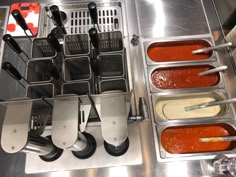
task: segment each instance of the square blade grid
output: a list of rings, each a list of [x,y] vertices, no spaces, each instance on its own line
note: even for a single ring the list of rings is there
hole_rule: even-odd
[[[83,34],[88,33],[88,31],[93,25],[87,6],[87,4],[81,3],[82,4],[70,5],[61,5],[63,6],[58,5],[59,9],[67,14],[67,21],[64,25],[68,34]],[[122,10],[121,7],[120,3],[114,3],[97,3],[98,19],[98,21],[100,32],[106,32],[119,31],[123,32]],[[51,30],[55,27],[51,20],[47,18],[44,25],[45,27],[43,31],[43,36],[47,35]]]

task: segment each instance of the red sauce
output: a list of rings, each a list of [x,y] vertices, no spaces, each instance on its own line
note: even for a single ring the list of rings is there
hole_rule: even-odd
[[[235,135],[235,131],[232,127],[227,124],[212,124],[214,125],[188,126],[190,127],[185,126],[179,127],[170,127],[166,129],[162,132],[161,139],[161,143],[164,149],[168,152],[172,154],[196,153],[199,152],[211,152],[220,151],[231,150],[235,148],[236,147],[236,143],[234,142],[212,142],[204,143],[199,141],[199,138],[207,137],[211,137]]]
[[[219,81],[219,74],[217,73],[210,74],[205,76],[199,76],[198,73],[212,69],[212,67],[207,65],[203,66],[197,66],[181,67],[163,68],[155,69],[151,75],[151,79],[153,84],[156,88],[163,89],[173,89],[186,88],[190,88],[207,87],[216,85]]]
[[[180,61],[195,60],[199,60],[208,59],[212,54],[212,52],[206,53],[196,54],[192,54],[192,51],[195,50],[208,47],[210,46],[208,42],[200,40],[196,41],[187,41],[167,42],[155,43],[151,45],[150,45],[147,51],[149,57],[152,61],[157,62],[163,62]]]

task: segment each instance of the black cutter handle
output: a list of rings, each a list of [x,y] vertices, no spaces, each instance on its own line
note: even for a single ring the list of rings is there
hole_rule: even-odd
[[[58,70],[55,66],[53,66],[50,71],[49,71],[51,75],[54,79],[59,80],[61,78],[60,75],[60,74]]]
[[[91,42],[95,49],[98,49],[99,47],[99,40],[98,33],[96,28],[92,28],[90,29],[89,30],[89,34],[91,41]]]
[[[20,81],[23,77],[22,76],[14,66],[9,62],[4,62],[2,65],[2,69],[9,73],[14,79],[15,77],[15,79]]]
[[[60,11],[58,7],[59,6],[53,5],[51,6],[50,7],[50,12],[51,10],[53,20],[55,21],[58,26],[63,27],[62,17],[61,16]]]
[[[52,19],[56,22],[56,26],[60,27],[60,28],[64,34],[67,34],[65,27],[64,27],[62,18],[61,13],[58,7],[59,6],[53,5],[51,7],[50,5],[50,10],[52,15]]]
[[[91,58],[90,62],[91,68],[95,75],[98,76],[100,75],[100,63],[98,59],[96,58]]]
[[[5,34],[2,39],[17,53],[19,54],[23,52],[22,51],[19,45],[18,44],[10,34]]]
[[[88,5],[89,12],[92,20],[94,24],[98,24],[98,19],[97,6],[94,2],[90,2]]]
[[[48,42],[51,46],[52,47],[58,52],[61,52],[62,51],[62,47],[54,33],[49,33],[47,37],[47,40]]]
[[[16,21],[21,27],[24,31],[28,30],[29,29],[25,20],[19,10],[15,9],[17,10],[13,10],[11,14],[12,14],[12,15]]]
[[[55,64],[54,63],[51,65],[52,64],[48,65],[48,70],[51,76],[52,77],[57,80],[59,80],[61,77],[59,72]]]

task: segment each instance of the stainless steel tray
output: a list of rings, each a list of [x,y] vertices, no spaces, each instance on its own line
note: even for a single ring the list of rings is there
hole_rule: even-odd
[[[218,61],[217,54],[217,52],[213,51],[211,56],[207,59],[191,60],[182,61],[164,62],[156,62],[150,59],[148,55],[148,49],[152,44],[157,43],[159,44],[168,43],[171,45],[171,43],[178,42],[198,41],[204,41],[208,43],[211,47],[213,45],[210,37],[200,36],[187,36],[189,37],[183,36],[184,37],[178,36],[180,37],[164,38],[159,40],[155,40],[145,41],[144,43],[144,47],[145,57],[147,65],[163,65],[173,64],[177,65],[179,64],[183,64],[187,63],[187,64],[191,63],[206,62],[211,62]]]
[[[164,120],[157,115],[155,108],[156,101],[166,98],[174,97],[180,95],[184,95],[202,93],[211,93],[215,91],[218,91],[223,94],[223,97],[227,98],[231,97],[229,95],[228,89],[225,78],[226,74],[224,73],[219,73],[220,79],[219,83],[216,85],[211,87],[199,88],[173,89],[159,89],[153,86],[151,79],[151,75],[154,70],[158,68],[183,67],[202,65],[209,65],[213,67],[221,66],[218,53],[214,51],[209,59],[203,60],[182,61],[176,62],[154,62],[149,58],[147,54],[147,50],[150,44],[157,42],[187,41],[190,40],[199,40],[201,39],[207,41],[210,45],[214,44],[213,40],[210,34],[206,34],[202,35],[188,36],[168,37],[157,39],[147,39],[143,41],[144,50],[144,54],[145,58],[143,59],[146,64],[145,68],[146,72],[147,89],[149,93],[149,104],[153,106],[150,106],[153,125],[154,139],[156,149],[157,157],[157,162],[163,162],[189,160],[212,159],[218,154],[224,154],[222,153],[230,154],[235,153],[235,150],[224,152],[198,153],[192,154],[193,153],[185,154],[171,154],[165,151],[161,144],[160,138],[162,130],[170,126],[190,125],[194,125],[210,123],[225,122],[231,125],[235,125],[235,113],[233,105],[229,105],[225,113],[226,114],[220,114],[210,118],[206,118],[196,119],[198,118],[184,119]]]
[[[212,152],[198,153],[175,154],[171,154],[166,151],[161,144],[161,139],[160,141],[162,131],[168,127],[185,126],[201,125],[216,124],[227,124],[231,126],[235,129],[236,129],[235,125],[235,121],[231,120],[230,121],[230,116],[229,119],[221,120],[216,120],[212,121],[208,120],[203,121],[187,122],[186,123],[182,122],[175,122],[171,121],[167,122],[164,124],[162,124],[155,126],[155,130],[157,134],[157,141],[158,139],[157,145],[159,150],[157,158],[158,158],[158,161],[163,162],[175,161],[184,160],[196,160],[209,159],[213,159],[216,155],[225,154],[235,154],[236,150],[236,149],[229,150],[225,151]]]
[[[172,68],[183,67],[200,66],[209,66],[216,67],[218,66],[217,63],[199,63],[191,62],[193,63],[185,64],[180,64],[176,65],[172,64],[167,65],[169,64],[155,66],[151,66],[147,68],[148,76],[148,80],[150,87],[150,91],[155,93],[158,92],[173,92],[177,93],[186,91],[190,90],[195,91],[193,90],[197,90],[200,88],[189,88],[165,89],[156,88],[153,84],[151,78],[151,76],[154,70],[161,68]],[[223,74],[221,73],[219,73],[219,81],[216,85],[209,87],[202,87],[199,89],[209,89],[209,88],[213,89],[224,88],[224,84]]]
[[[90,18],[89,12],[87,6],[88,3],[79,2],[81,3],[67,4],[57,4],[60,10],[65,12],[67,16],[67,22],[65,25],[68,34],[79,34],[88,33],[88,30],[93,26],[92,22]],[[123,31],[123,25],[122,14],[121,3],[119,2],[96,2],[97,6],[98,14],[98,24],[101,31],[101,32],[116,31]],[[48,19],[46,15],[46,11],[42,9],[42,12],[40,16],[42,21],[41,22],[43,28],[39,30],[39,34],[37,34],[41,37],[45,37],[54,27],[54,26],[50,19]],[[115,19],[118,19],[118,28],[117,26],[116,28],[114,23]]]
[[[167,100],[178,100],[192,98],[205,98],[210,96],[212,98],[217,100],[222,99],[226,99],[229,97],[224,89],[213,90],[208,92],[202,91],[200,88],[198,92],[196,92],[180,93],[174,93],[176,94],[168,93],[164,94],[166,95],[155,93],[157,94],[152,94],[152,103],[154,115],[154,118],[156,123],[172,121],[183,122],[191,122],[195,123],[196,122],[200,122],[203,120],[213,121],[216,119],[228,119],[228,118],[232,119],[234,118],[234,114],[232,105],[223,105],[220,109],[220,110],[216,115],[207,117],[203,117],[199,116],[198,118],[193,117],[189,118],[178,118],[174,119],[174,118],[169,119],[163,116],[163,117],[157,114],[156,107],[157,102]]]

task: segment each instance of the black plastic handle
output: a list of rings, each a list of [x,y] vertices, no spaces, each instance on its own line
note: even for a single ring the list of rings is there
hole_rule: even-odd
[[[50,12],[51,10],[53,20],[57,23],[58,26],[62,27],[63,25],[62,19],[59,8],[57,7],[59,6],[53,5],[51,6],[50,7]]]
[[[3,37],[3,39],[15,52],[19,54],[23,52],[22,51],[19,45],[18,44],[10,34],[5,34]]]
[[[89,12],[92,20],[94,24],[98,24],[98,19],[97,6],[94,2],[90,2],[88,5]]]
[[[99,76],[100,72],[100,63],[98,59],[96,58],[91,58],[91,59],[90,63],[91,67],[92,70],[96,76]]]
[[[16,21],[21,27],[24,31],[29,29],[25,20],[19,10],[15,9],[17,10],[13,10],[11,14],[12,14],[12,15]]]
[[[91,42],[95,49],[98,49],[99,47],[99,40],[98,33],[96,28],[92,28],[90,29],[89,30],[89,34],[91,41]]]
[[[51,76],[55,79],[58,80],[60,79],[60,74],[58,70],[55,66],[53,66],[50,71]]]
[[[56,64],[51,65],[51,63],[48,67],[48,70],[51,76],[52,77],[57,80],[59,80],[61,78],[60,75],[60,74],[56,66],[54,65]]]
[[[62,51],[62,47],[54,33],[49,33],[47,37],[47,40],[48,42],[51,46],[52,47],[58,52],[61,52]]]
[[[22,76],[14,66],[9,62],[4,62],[2,65],[2,69],[9,73],[11,76],[17,80],[21,80],[23,77]]]

